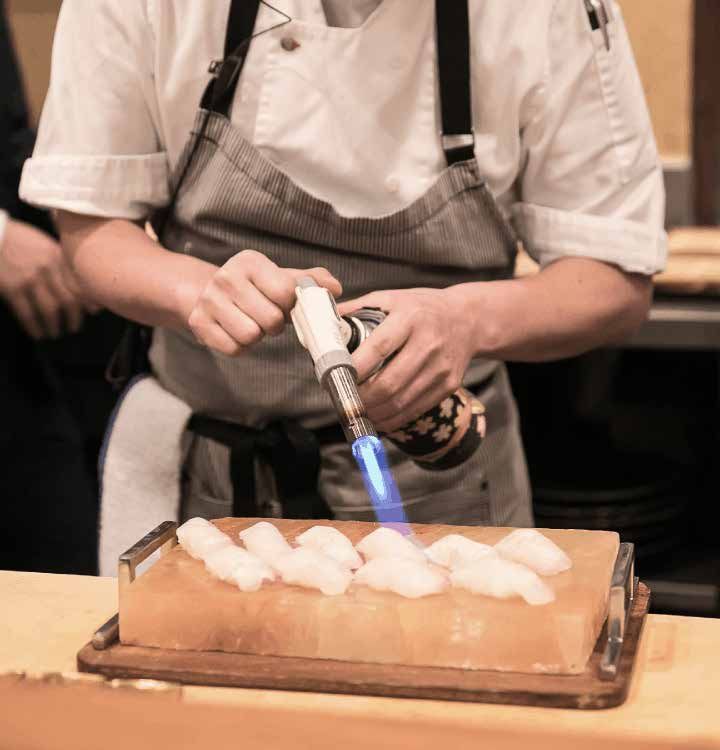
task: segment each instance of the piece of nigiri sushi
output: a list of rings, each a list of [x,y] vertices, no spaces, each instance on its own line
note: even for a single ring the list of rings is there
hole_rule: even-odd
[[[271,568],[254,555],[231,542],[229,545],[213,550],[204,560],[207,570],[215,577],[223,581],[233,583],[244,591],[255,591],[260,588],[264,580],[273,581],[275,576]]]
[[[363,563],[362,559],[348,538],[336,528],[318,525],[310,528],[295,538],[296,542],[302,547],[314,549],[331,558],[344,567],[353,570],[361,567]]]
[[[283,581],[288,584],[317,589],[327,595],[339,595],[346,591],[352,580],[352,573],[331,558],[313,549],[306,547],[300,547],[294,549],[277,559],[273,567],[278,571]]]
[[[234,545],[230,538],[211,523],[203,519],[193,518],[181,525],[177,530],[176,534],[179,542],[185,551],[191,556],[197,559],[202,559],[214,550],[227,545]]]
[[[204,560],[206,566],[211,573],[222,580],[229,578],[234,568],[241,565],[263,567],[271,573],[270,568],[253,554],[233,543],[213,551]]]
[[[204,518],[200,517],[193,517],[184,522],[179,528],[178,530],[182,529],[186,529],[194,527],[210,527],[217,528],[211,522]]]
[[[234,569],[226,582],[235,584],[242,592],[254,592],[259,590],[262,586],[264,581],[272,581],[276,578],[274,571],[263,563],[259,566],[249,565],[242,565]]]
[[[438,568],[425,562],[409,558],[398,558],[376,557],[368,562],[355,573],[354,582],[365,585],[379,591],[389,591],[408,598],[418,598],[434,594],[440,593],[448,588],[449,582],[447,576]]]
[[[523,564],[541,575],[555,575],[572,567],[572,562],[565,552],[553,542],[535,529],[516,529],[496,544],[495,548],[499,555],[506,559]]]
[[[248,551],[255,555],[268,565],[275,568],[275,563],[281,558],[291,552],[292,548],[278,529],[272,523],[261,521],[240,532],[239,536]]]
[[[488,556],[494,556],[498,554],[492,546],[477,542],[458,534],[449,534],[436,541],[425,550],[427,557],[433,562],[447,568],[454,568]]]
[[[213,535],[202,535],[204,536],[193,537],[189,540],[187,550],[193,557],[203,560],[211,553],[216,550],[228,546],[234,546],[232,541],[226,534],[222,537]]]
[[[366,561],[373,560],[377,558],[410,559],[426,564],[427,560],[424,553],[410,541],[397,531],[388,527],[380,527],[364,537],[355,547],[362,554]]]
[[[176,535],[180,544],[185,547],[188,540],[202,537],[220,530],[204,518],[195,517],[188,520],[179,526],[176,531]]]
[[[450,572],[450,579],[453,586],[464,589],[476,594],[482,594],[497,598],[507,598],[519,595],[529,604],[534,605],[547,604],[555,600],[554,592],[535,572],[520,564],[497,556],[486,556],[486,557],[455,569]]]

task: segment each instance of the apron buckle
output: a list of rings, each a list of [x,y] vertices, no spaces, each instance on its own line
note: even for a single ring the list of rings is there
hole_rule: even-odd
[[[465,134],[442,134],[442,148],[445,153],[448,164],[451,165],[457,162],[470,160],[474,158],[474,150],[475,142],[474,133],[470,132]]]

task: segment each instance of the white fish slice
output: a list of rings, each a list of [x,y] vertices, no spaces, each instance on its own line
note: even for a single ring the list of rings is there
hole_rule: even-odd
[[[234,543],[231,538],[205,519],[192,518],[177,529],[177,535],[180,543],[190,555],[204,562],[209,573],[220,580],[237,585],[242,591],[256,591],[261,587],[264,580],[274,580],[274,572],[258,558]]]
[[[459,534],[448,534],[426,548],[427,557],[433,562],[447,568],[455,568],[489,556],[496,556],[497,552],[493,547],[467,538]]]
[[[305,547],[299,547],[292,550],[277,560],[274,566],[285,583],[320,590],[323,594],[332,596],[342,594],[346,591],[352,580],[352,573],[334,560],[316,550]]]
[[[476,594],[481,594],[497,598],[508,598],[519,595],[530,605],[543,605],[554,601],[555,597],[553,590],[533,571],[518,563],[495,556],[489,556],[451,571],[450,579],[453,586],[464,589]]]
[[[275,563],[290,552],[292,548],[278,529],[272,523],[261,521],[240,532],[239,536],[248,551],[254,554],[269,566],[276,568]]]
[[[176,532],[179,543],[188,554],[197,559],[202,559],[212,551],[226,545],[233,545],[232,540],[211,523],[204,519],[194,518],[181,525]]]
[[[354,581],[358,583],[379,591],[390,591],[407,598],[418,598],[434,594],[440,593],[448,588],[449,584],[448,578],[439,568],[411,558],[396,558],[378,557],[369,561],[355,573]]]
[[[516,529],[495,545],[496,551],[504,558],[525,565],[541,575],[554,575],[572,568],[572,562],[565,552],[553,542],[535,529]]]
[[[366,561],[370,561],[379,558],[408,559],[414,560],[420,563],[428,563],[424,551],[397,531],[387,527],[379,527],[365,537],[356,545],[356,549],[362,554]]]
[[[213,535],[205,535],[205,536],[193,538],[186,549],[192,556],[203,561],[212,553],[217,550],[230,546],[235,546],[231,539],[226,535],[222,535],[226,538],[217,537]]]
[[[317,525],[312,527],[296,537],[295,541],[302,547],[314,549],[331,558],[344,567],[353,570],[361,567],[363,563],[362,559],[353,546],[351,541],[341,532],[333,527]]]
[[[234,583],[244,591],[254,591],[260,588],[264,580],[272,581],[275,577],[272,569],[255,556],[231,542],[229,545],[213,550],[204,560],[207,570],[215,577],[223,581]]]
[[[242,565],[234,569],[227,582],[235,584],[242,592],[254,592],[259,590],[265,580],[271,581],[275,580],[275,575],[274,571],[263,563],[259,566],[249,565]]]
[[[208,521],[202,518],[195,517],[188,520],[177,528],[176,535],[180,544],[185,548],[188,541],[197,538],[201,538],[218,530]]]
[[[193,517],[184,522],[179,528],[178,530],[186,529],[196,527],[202,527],[206,528],[209,527],[216,528],[211,522],[204,518],[200,517]]]

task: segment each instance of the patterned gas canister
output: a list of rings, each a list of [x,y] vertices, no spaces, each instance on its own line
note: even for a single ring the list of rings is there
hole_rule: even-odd
[[[476,451],[486,433],[485,406],[468,390],[462,387],[415,420],[392,433],[384,436],[422,467],[429,470],[446,470],[460,465]],[[350,332],[346,343],[349,351],[353,352],[387,316],[381,310],[373,308],[363,308],[342,319],[348,324]]]

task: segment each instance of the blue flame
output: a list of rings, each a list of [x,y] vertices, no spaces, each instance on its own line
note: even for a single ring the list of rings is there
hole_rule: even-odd
[[[374,436],[364,436],[357,439],[352,445],[352,452],[360,469],[366,489],[370,497],[378,521],[384,525],[389,525],[405,535],[409,534],[410,530],[398,488],[387,462],[387,458],[384,447],[380,439]]]

